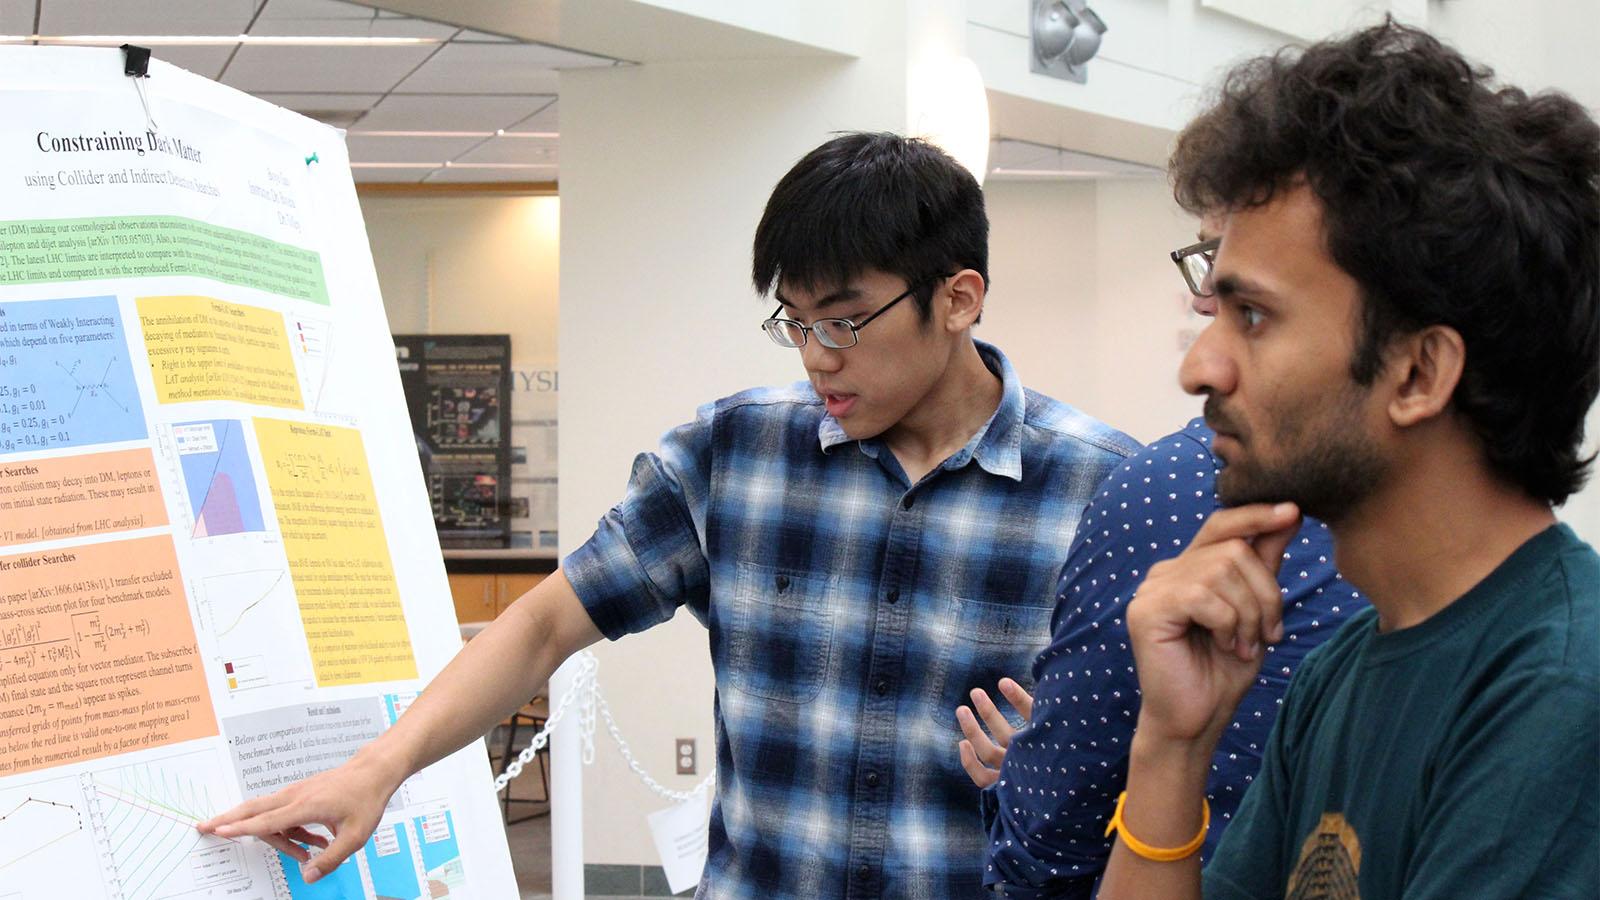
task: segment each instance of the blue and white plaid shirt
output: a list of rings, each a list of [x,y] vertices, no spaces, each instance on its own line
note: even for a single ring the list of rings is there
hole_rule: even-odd
[[[564,570],[599,629],[612,640],[668,620],[682,604],[708,627],[717,687],[717,783],[706,870],[697,896],[713,898],[943,898],[978,894],[986,852],[977,791],[959,765],[955,711],[973,687],[993,688],[1000,676],[1023,673],[1048,640],[1054,583],[1082,512],[1103,477],[1139,446],[1132,439],[1059,402],[1023,389],[1003,354],[979,342],[984,361],[1005,383],[996,414],[961,449],[914,486],[882,441],[850,441],[808,385],[748,391],[701,408],[695,421],[665,435],[660,453],[638,456],[625,498],[605,516],[591,539],[564,561]]]

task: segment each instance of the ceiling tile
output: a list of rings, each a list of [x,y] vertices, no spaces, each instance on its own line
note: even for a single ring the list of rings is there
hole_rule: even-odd
[[[511,126],[506,130],[517,132],[559,133],[558,108],[558,101],[552,97],[547,106],[539,110],[535,114],[520,121]]]
[[[501,35],[472,30],[464,30],[455,40],[459,42],[517,43],[516,39]]]
[[[237,44],[226,46],[159,46],[152,48],[153,58],[167,62],[210,79],[216,79]]]
[[[0,0],[0,33],[11,35],[32,35],[34,28],[35,0]]]
[[[507,137],[497,137],[486,141],[454,160],[459,163],[515,163],[548,164],[559,162],[558,139],[534,139]]]
[[[554,94],[558,87],[557,67],[611,65],[612,61],[533,44],[493,44],[452,42],[428,60],[426,64],[404,82],[398,89],[409,92],[424,92]]]
[[[243,46],[222,79],[225,84],[251,92],[325,91],[334,86],[352,92],[387,92],[437,47],[425,45],[393,47],[317,47]]]
[[[320,18],[370,19],[376,16],[377,11],[369,7],[340,0],[267,0],[259,18],[263,20],[272,19]]]
[[[442,163],[447,160],[453,160],[482,141],[482,138],[396,137],[373,137],[351,132],[347,137],[350,159],[354,162],[422,162]]]
[[[447,40],[459,31],[458,27],[410,18],[369,18],[350,18],[346,17],[259,19],[250,30],[249,34],[264,36],[399,37],[429,38],[441,41]]]
[[[382,98],[382,94],[267,93],[258,91],[255,96],[272,103],[339,127],[348,127],[356,122]]]
[[[551,98],[540,96],[395,95],[387,96],[360,124],[363,130],[493,131],[514,124],[550,102]]]
[[[353,180],[357,183],[414,183],[419,182],[434,170],[427,168],[352,168]]]
[[[509,169],[482,169],[454,166],[435,170],[424,180],[429,183],[481,183],[504,182],[549,182],[558,180],[558,168],[526,169],[521,168]]]
[[[156,0],[135,3],[100,0],[43,0],[39,25],[40,33],[47,35],[84,34],[138,35],[167,34],[236,35],[244,31],[256,9],[257,0]]]

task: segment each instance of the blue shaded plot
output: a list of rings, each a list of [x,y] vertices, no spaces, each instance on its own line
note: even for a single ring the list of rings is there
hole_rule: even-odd
[[[178,424],[171,429],[195,523],[193,538],[265,531],[257,485],[246,444],[244,427],[239,420],[213,420]]]
[[[375,894],[379,900],[413,900],[423,894],[415,868],[406,831],[402,824],[380,829],[367,844],[364,849]]]
[[[280,851],[279,855],[290,896],[295,900],[367,900],[357,863],[352,857],[336,869],[313,884],[307,884],[300,873],[300,863]]]
[[[414,823],[421,840],[420,849],[425,871],[431,876],[448,864],[459,859],[460,853],[451,813],[446,810],[441,812],[415,818]]]
[[[124,325],[115,297],[86,298],[0,303],[0,454],[36,451],[144,439],[148,433],[133,373]]]

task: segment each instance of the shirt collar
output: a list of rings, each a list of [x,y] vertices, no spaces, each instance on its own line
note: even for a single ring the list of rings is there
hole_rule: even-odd
[[[999,349],[982,341],[973,340],[986,366],[1002,379],[1003,393],[997,409],[964,446],[941,465],[941,469],[956,470],[973,461],[989,473],[1021,482],[1022,475],[1022,426],[1025,414],[1025,400],[1023,388],[1009,361]],[[851,441],[835,418],[825,413],[819,425],[818,434],[821,449],[826,453],[838,445]],[[870,458],[878,459],[881,442],[874,438],[858,442],[861,451]]]

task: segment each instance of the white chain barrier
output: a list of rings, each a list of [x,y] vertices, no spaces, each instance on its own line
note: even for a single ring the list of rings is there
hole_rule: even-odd
[[[705,793],[715,781],[714,769],[696,788],[686,792],[669,789],[657,782],[635,758],[620,731],[599,688],[597,673],[599,661],[591,652],[583,651],[575,657],[579,665],[571,683],[541,729],[533,737],[530,743],[493,782],[497,793],[506,790],[510,781],[518,776],[522,771],[548,743],[550,736],[562,718],[575,707],[584,765],[592,765],[595,757],[594,738],[598,718],[604,718],[607,730],[630,769],[654,794],[671,801],[682,802]]]

